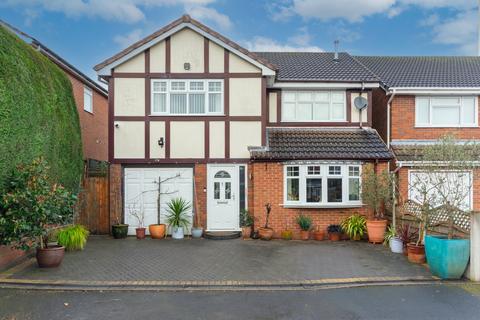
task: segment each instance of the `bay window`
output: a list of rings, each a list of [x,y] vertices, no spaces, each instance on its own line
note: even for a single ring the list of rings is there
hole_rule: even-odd
[[[415,111],[416,126],[421,127],[470,127],[477,126],[477,104],[476,97],[470,96],[457,97],[453,96],[427,97],[429,96],[416,96],[416,113]]]
[[[329,163],[325,164],[300,164],[286,165],[284,173],[285,181],[285,192],[284,201],[286,206],[310,206],[314,207],[329,206],[356,206],[361,205],[360,193],[361,177],[361,166],[356,164]]]
[[[223,80],[174,80],[160,79],[158,80],[152,80],[151,89],[152,100],[151,115],[223,115]]]
[[[308,122],[319,122],[346,121],[346,95],[344,91],[282,91],[282,122],[299,122],[303,121]]]

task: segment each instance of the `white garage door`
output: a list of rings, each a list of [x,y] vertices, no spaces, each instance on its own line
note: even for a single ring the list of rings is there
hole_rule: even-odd
[[[173,198],[181,197],[188,201],[193,205],[193,168],[154,168],[126,168],[124,180],[125,190],[125,223],[129,224],[128,235],[135,235],[135,229],[138,225],[137,219],[130,213],[134,210],[143,210],[145,217],[144,223],[147,228],[148,235],[148,225],[157,223],[157,207],[158,185],[159,179],[164,180],[168,178],[173,178],[161,184],[161,192],[166,194],[161,194],[161,223],[166,223],[166,204]],[[192,222],[192,208],[188,213]],[[188,234],[191,230],[185,230]]]

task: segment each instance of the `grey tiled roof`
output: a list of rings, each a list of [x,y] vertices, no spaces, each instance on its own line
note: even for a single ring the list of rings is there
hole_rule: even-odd
[[[295,81],[303,80],[310,81],[315,80],[345,82],[361,81],[370,82],[378,82],[378,79],[368,70],[355,60],[352,56],[345,52],[339,53],[338,63],[334,61],[334,54],[331,52],[256,52],[254,53],[273,64],[277,67],[277,80],[284,81],[292,80]]]
[[[305,160],[312,159],[321,160],[325,159],[354,160],[391,159],[393,156],[379,136],[376,130],[368,128],[364,129],[356,128],[267,128],[267,147],[253,147],[249,148],[252,160]]]
[[[357,60],[378,76],[387,87],[474,87],[480,87],[480,57],[427,57],[423,56],[399,57],[375,56],[354,56]]]

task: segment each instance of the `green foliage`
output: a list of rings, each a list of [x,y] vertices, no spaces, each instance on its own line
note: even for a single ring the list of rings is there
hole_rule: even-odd
[[[397,236],[397,233],[393,225],[389,225],[391,226],[388,226],[387,230],[384,236],[384,240],[383,244],[386,246],[388,246],[393,238]]]
[[[0,206],[2,210],[0,214],[0,245],[12,245],[19,249],[26,250],[38,246],[45,247],[48,241],[49,227],[56,225],[62,225],[73,220],[74,207],[77,197],[62,186],[52,182],[46,160],[39,158],[27,165],[19,165],[7,181],[5,192],[0,199]]]
[[[330,233],[342,233],[342,227],[340,225],[334,224],[332,224],[327,227],[327,232]]]
[[[311,218],[302,214],[299,214],[296,219],[296,221],[299,226],[303,231],[307,231],[310,230],[313,224]]]
[[[240,211],[240,226],[243,227],[248,227],[252,226],[254,221],[253,217],[249,212],[248,210],[244,209]]]
[[[167,205],[168,209],[167,210],[167,223],[171,226],[175,228],[181,227],[188,228],[189,224],[189,221],[187,217],[187,212],[191,207],[191,203],[182,198],[175,198],[170,201]]]
[[[281,238],[285,240],[291,240],[293,237],[293,232],[290,230],[285,230],[281,232]]]
[[[73,225],[62,229],[58,232],[57,237],[58,244],[64,246],[66,250],[83,250],[88,238],[89,232],[84,226],[80,225]]]
[[[63,71],[47,58],[7,30],[0,26],[0,167],[0,194],[5,186],[5,181],[18,164],[31,162],[35,158],[42,156],[47,160],[51,168],[48,175],[55,181],[63,185],[70,191],[77,192],[79,188],[83,164],[80,128],[78,114],[72,92],[71,83]]]
[[[383,218],[384,214],[383,208],[392,204],[393,198],[393,192],[392,187],[394,183],[392,176],[389,174],[388,170],[383,170],[382,172],[376,173],[372,165],[365,165],[362,176],[362,187],[361,189],[362,201],[372,209],[374,210],[375,217],[379,219]]]
[[[352,239],[361,239],[364,235],[366,231],[366,219],[363,215],[355,214],[351,216],[342,221],[341,226],[342,230]]]

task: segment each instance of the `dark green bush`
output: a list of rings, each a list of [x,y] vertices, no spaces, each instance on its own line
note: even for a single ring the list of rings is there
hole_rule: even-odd
[[[29,45],[4,28],[0,26],[0,194],[5,187],[5,180],[18,164],[29,163],[34,159],[41,156],[45,158],[50,167],[49,175],[52,179],[74,192],[78,191],[83,164],[80,128],[78,114],[72,92],[71,83],[63,71],[47,58],[35,50]]]

